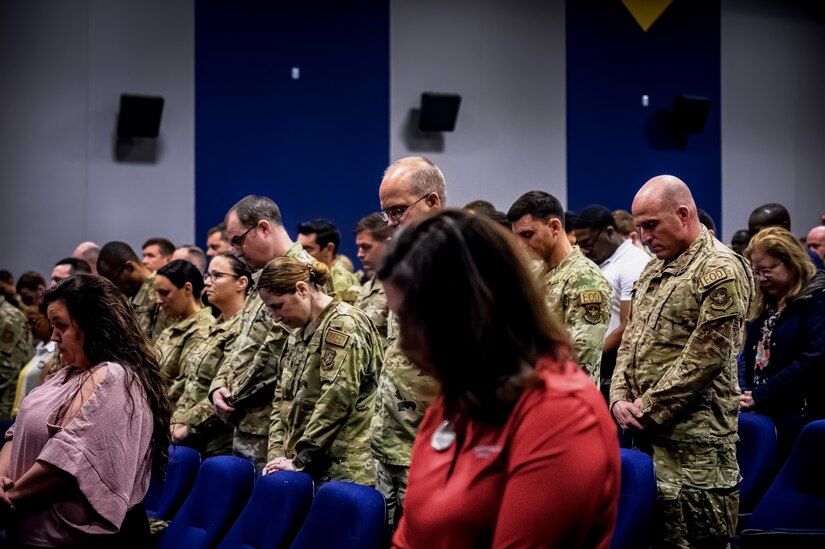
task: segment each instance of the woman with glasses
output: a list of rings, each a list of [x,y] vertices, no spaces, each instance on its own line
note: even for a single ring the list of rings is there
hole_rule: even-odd
[[[744,254],[750,260],[758,288],[753,319],[749,325],[743,354],[746,366],[744,379],[740,380],[743,392],[740,398],[740,409],[769,415],[777,424],[780,458],[787,457],[801,428],[808,422],[825,417],[825,398],[821,395],[825,385],[825,272],[816,270],[805,249],[795,236],[783,227],[768,227],[753,236]]]
[[[181,364],[181,371],[185,376],[182,393],[173,412],[171,424],[172,442],[196,448],[206,457],[231,453],[232,447],[232,427],[220,421],[214,414],[214,409],[208,398],[209,387],[238,333],[237,326],[241,317],[240,313],[252,284],[252,274],[247,266],[230,253],[222,253],[212,258],[205,279],[205,293],[211,303],[221,312],[215,323],[210,327],[206,337],[195,342]]]
[[[191,262],[177,259],[158,269],[154,283],[157,300],[172,323],[157,339],[156,344],[160,352],[160,362],[161,370],[169,384],[169,397],[174,407],[183,392],[187,372],[182,367],[190,350],[207,337],[215,320],[209,308],[203,307],[200,297],[204,287],[204,276]]]
[[[260,296],[276,322],[282,323],[292,330],[280,357],[280,376],[276,386],[268,445],[268,462],[264,469],[265,474],[283,470],[305,471],[317,481],[343,480],[368,485],[375,485],[374,468],[368,437],[377,388],[377,375],[383,360],[382,342],[375,327],[362,311],[326,294],[323,288],[331,276],[328,267],[317,261],[308,264],[296,258],[282,257],[269,262],[263,270],[258,282]]]
[[[403,515],[392,542],[395,548],[546,547],[609,547],[616,517],[620,478],[619,452],[615,426],[597,388],[571,358],[569,338],[563,327],[549,315],[535,281],[507,233],[490,220],[466,212],[446,210],[404,230],[393,241],[378,275],[384,284],[390,307],[398,317],[401,348],[414,364],[440,381],[440,396],[427,411],[414,443]],[[450,314],[444,314],[444,303],[450,303]]]

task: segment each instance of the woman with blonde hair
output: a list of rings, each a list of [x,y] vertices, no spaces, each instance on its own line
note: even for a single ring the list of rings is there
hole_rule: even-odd
[[[740,400],[740,409],[766,414],[773,418],[777,425],[780,457],[787,456],[801,428],[808,422],[825,417],[825,400],[821,396],[825,370],[825,272],[816,270],[802,245],[792,233],[782,227],[768,227],[755,234],[745,251],[745,256],[750,259],[758,289],[753,318],[749,326],[743,353],[746,366],[745,377],[741,382],[743,393]]]
[[[276,387],[269,438],[268,460],[263,474],[284,470],[305,471],[317,481],[344,480],[370,485],[375,483],[368,433],[377,387],[377,375],[383,360],[382,341],[375,327],[362,311],[326,294],[323,289],[330,277],[329,268],[317,261],[308,264],[296,258],[280,257],[269,262],[263,270],[257,284],[260,296],[275,321],[282,323],[292,330],[280,358],[278,383]]]

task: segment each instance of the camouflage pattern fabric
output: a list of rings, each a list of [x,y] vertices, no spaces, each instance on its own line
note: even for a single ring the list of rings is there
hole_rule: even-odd
[[[376,482],[376,489],[385,495],[387,515],[386,514],[388,532],[391,534],[398,527],[403,511],[403,501],[405,496],[408,480],[409,467],[405,466],[397,466],[384,463],[376,460],[375,464]]]
[[[151,340],[156,341],[163,331],[173,323],[166,315],[160,304],[158,303],[154,285],[156,274],[153,272],[142,285],[137,293],[131,300],[135,316],[141,329]]]
[[[387,342],[387,335],[389,311],[386,295],[382,282],[375,277],[373,277],[362,286],[358,298],[355,303],[355,306],[364,312],[368,318],[372,321],[382,339],[382,343],[386,348]]]
[[[276,389],[269,439],[268,458],[285,457],[292,459],[294,469],[309,473],[318,481],[345,480],[367,485],[375,484],[374,465],[369,446],[369,428],[374,406],[378,373],[381,368],[383,353],[380,337],[371,322],[360,310],[335,298],[314,321],[290,335],[280,360],[280,379]]]
[[[546,303],[551,314],[568,328],[573,348],[577,355],[578,363],[598,387],[600,380],[600,366],[603,344],[610,318],[612,303],[612,288],[597,265],[585,257],[576,245],[562,262],[553,269],[544,271],[541,276],[541,283],[545,290]]]
[[[345,302],[350,304],[354,304],[360,293],[361,288],[359,280],[353,272],[347,269],[340,261],[335,261],[330,270],[333,289],[335,295]]]
[[[653,455],[659,493],[658,508],[664,540],[683,536],[675,547],[692,547],[691,536],[713,537],[719,532],[727,533],[736,522],[738,468],[735,459],[739,407],[736,356],[741,346],[742,326],[753,300],[754,284],[745,260],[733,252],[702,228],[699,236],[686,252],[670,262],[652,259],[634,286],[629,320],[618,354],[610,394],[611,408],[616,402],[641,400],[642,408],[650,422],[644,431],[634,437],[639,448]]]
[[[21,370],[33,354],[31,333],[28,327],[28,321],[26,316],[21,310],[7,302],[4,296],[0,295],[0,419],[10,419],[15,398],[18,378]]]
[[[174,407],[183,392],[186,381],[187,373],[182,365],[186,364],[189,352],[209,336],[210,329],[215,320],[209,308],[203,307],[193,315],[170,326],[161,334],[156,343],[159,353],[159,362],[161,371],[169,385],[169,396]]]

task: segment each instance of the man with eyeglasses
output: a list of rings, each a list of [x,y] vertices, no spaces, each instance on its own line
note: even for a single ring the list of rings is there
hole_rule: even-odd
[[[736,360],[742,341],[742,328],[754,297],[754,284],[746,260],[712,237],[699,220],[696,206],[688,186],[675,176],[655,176],[641,187],[631,207],[642,240],[657,257],[647,264],[634,288],[629,320],[620,346],[610,392],[611,411],[619,426],[632,435],[634,446],[652,456],[658,485],[653,534],[653,546],[727,548],[737,522],[739,471],[736,459],[739,401]]]
[[[642,249],[635,246],[619,232],[613,213],[602,205],[593,205],[585,208],[576,214],[573,225],[579,247],[585,257],[597,264],[612,287],[611,313],[602,351],[600,367],[601,389],[604,395],[608,398],[610,382],[615,365],[616,355],[628,318],[633,287],[650,258]]]
[[[214,406],[216,416],[224,422],[234,425],[233,453],[252,460],[260,470],[266,464],[267,446],[278,361],[289,332],[279,324],[274,324],[257,291],[253,288],[247,296],[240,320],[236,325],[238,335],[230,355],[221,366],[209,389],[209,397]],[[271,260],[281,256],[296,257],[310,264],[312,260],[300,243],[293,242],[284,227],[280,211],[276,203],[267,197],[250,195],[241,200],[230,209],[225,218],[226,232],[235,255],[246,262],[254,272],[252,281],[257,282],[261,269]]]
[[[425,411],[438,392],[436,380],[423,373],[407,359],[399,347],[397,318],[389,316],[384,364],[379,377],[375,412],[370,429],[371,451],[376,460],[376,487],[385,497],[387,504],[387,518],[391,529],[396,528],[401,516],[413,443]],[[379,199],[382,210],[379,214],[392,230],[426,217],[430,211],[443,208],[446,198],[446,187],[444,177],[437,165],[422,157],[406,157],[395,162],[387,168],[379,189]]]
[[[546,303],[552,315],[568,328],[579,364],[598,387],[600,383],[600,366],[602,349],[611,313],[612,288],[597,266],[583,255],[579,247],[571,245],[566,234],[564,210],[556,197],[543,191],[530,191],[517,199],[506,214],[512,225],[512,231],[527,252],[540,261],[537,275],[545,294]]]
[[[109,280],[125,294],[130,299],[141,330],[152,340],[156,340],[166,327],[172,324],[157,300],[154,284],[156,273],[151,271],[137,256],[134,250],[126,243],[119,241],[113,241],[104,245],[100,252],[98,259],[98,274]]]

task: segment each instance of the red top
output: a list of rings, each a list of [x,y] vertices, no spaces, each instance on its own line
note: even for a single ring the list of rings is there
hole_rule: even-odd
[[[393,540],[394,547],[401,549],[473,548],[482,547],[581,547],[608,548],[615,524],[620,484],[620,457],[616,431],[603,398],[587,375],[571,362],[561,364],[551,359],[541,360],[538,370],[545,385],[524,392],[503,427],[470,420],[449,447],[440,452],[433,448],[433,435],[446,418],[443,397],[428,409],[415,441],[402,520]]]

